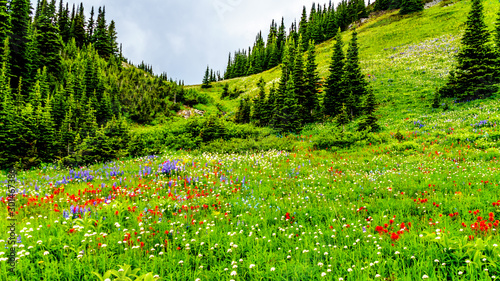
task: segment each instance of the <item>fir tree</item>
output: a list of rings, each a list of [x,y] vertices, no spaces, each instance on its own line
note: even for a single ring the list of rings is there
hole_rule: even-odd
[[[14,0],[10,3],[11,17],[11,30],[12,34],[10,37],[10,56],[11,60],[10,62],[12,79],[11,80],[11,87],[16,89],[19,84],[20,77],[24,77],[26,81],[26,74],[30,72],[29,69],[30,64],[28,50],[28,45],[30,42],[29,36],[31,5],[29,0]]]
[[[377,132],[380,128],[380,127],[377,123],[377,119],[375,115],[376,105],[376,99],[374,94],[373,91],[368,91],[364,105],[364,112],[365,116],[364,118],[360,123],[358,129],[359,131],[363,131],[368,129],[372,132]]]
[[[79,10],[72,18],[71,26],[70,31],[70,37],[74,37],[77,47],[82,48],[85,44],[86,40],[85,21],[83,4],[81,4]],[[73,6],[73,10],[74,12],[74,8]]]
[[[95,27],[94,14],[94,7],[92,6],[89,20],[87,24],[87,34],[86,36],[87,38],[86,42],[89,43],[95,43],[94,32]]]
[[[208,65],[207,68],[205,72],[204,78],[203,79],[201,88],[206,89],[206,88],[210,88],[211,87],[210,82],[210,70]]]
[[[401,4],[400,5],[401,9],[400,9],[399,13],[403,15],[421,11],[424,9],[424,2],[421,0],[401,0]],[[390,0],[386,0],[388,1]]]
[[[345,125],[349,124],[350,121],[349,114],[345,105],[343,103],[339,113],[336,117],[336,121],[341,127],[342,125],[343,132],[345,132]]]
[[[266,100],[265,87],[265,82],[262,77],[261,77],[257,84],[259,91],[257,95],[254,99],[253,101],[254,107],[252,118],[256,122],[257,126],[263,126],[264,121],[265,117],[265,104]]]
[[[10,22],[11,22],[10,15],[7,9],[7,1],[5,0],[0,0],[0,55],[4,53],[3,51],[4,49],[4,44],[5,39],[7,39],[11,31],[11,27]]]
[[[110,40],[108,34],[108,28],[106,23],[105,14],[105,7],[99,8],[98,13],[96,29],[95,34],[95,48],[100,56],[108,60],[113,51]]]
[[[361,99],[365,97],[368,92],[367,88],[368,84],[361,72],[361,68],[359,64],[359,48],[357,42],[357,33],[355,29],[352,34],[352,38],[349,44],[348,50],[346,56],[346,62],[344,76],[342,82],[342,92],[344,97],[349,96],[349,94],[353,94],[351,100],[347,105],[348,109],[353,117],[358,116],[362,113],[361,108]]]
[[[442,97],[454,97],[462,100],[466,100],[474,98],[482,98],[487,97],[496,92],[498,87],[494,84],[499,82],[498,76],[496,76],[497,68],[496,64],[497,58],[490,44],[490,34],[484,21],[483,8],[480,0],[473,0],[471,10],[468,17],[464,34],[461,41],[461,48],[457,55],[457,69],[453,72],[451,72],[446,85],[439,90]]]
[[[333,117],[339,115],[341,108],[341,104],[346,102],[347,97],[342,95],[342,84],[341,82],[344,76],[345,69],[345,59],[343,51],[343,43],[340,31],[339,29],[335,38],[334,53],[333,51],[332,61],[329,68],[329,74],[326,82],[325,97],[324,95],[323,109],[324,115]]]
[[[295,54],[295,58],[293,66],[291,78],[293,82],[293,95],[297,102],[295,106],[297,107],[297,114],[298,122],[301,123],[308,119],[307,104],[307,99],[305,85],[304,68],[302,42],[302,35],[300,35]]]
[[[318,99],[320,78],[317,69],[314,40],[309,43],[309,48],[307,58],[305,76],[305,102],[304,107],[307,113],[304,118],[304,123],[311,123],[318,119],[318,115],[320,112]]]
[[[299,25],[299,35],[303,36],[302,37],[302,44],[301,48],[304,50],[306,50],[308,49],[308,45],[310,38],[310,32],[308,24],[307,17],[306,7],[304,5],[303,8],[301,19]]]
[[[223,92],[221,94],[221,99],[226,99],[224,98],[229,97],[230,93],[229,92],[229,84],[227,83],[226,82],[223,86]]]
[[[36,63],[35,68],[40,68],[47,67],[48,73],[56,77],[59,77],[62,66],[62,59],[60,53],[62,47],[62,43],[58,35],[59,31],[51,18],[50,7],[42,4],[42,10],[38,20],[36,35],[35,39],[38,57]]]
[[[64,43],[68,42],[70,38],[71,25],[69,15],[68,5],[66,2],[66,8],[63,7],[63,3],[62,0],[60,0],[59,10],[58,17],[57,25],[59,30],[59,33]]]
[[[116,25],[114,20],[111,20],[110,24],[108,28],[109,43],[111,47],[112,52],[111,53],[112,55],[116,55],[119,54],[119,51],[117,39],[118,38],[116,29]]]

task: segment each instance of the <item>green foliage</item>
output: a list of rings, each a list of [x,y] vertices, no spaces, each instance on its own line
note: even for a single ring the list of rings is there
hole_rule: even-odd
[[[84,139],[82,143],[78,148],[78,153],[76,157],[76,163],[82,163],[105,162],[114,159],[123,157],[127,155],[127,145],[130,140],[130,135],[128,126],[125,120],[120,120],[113,118],[113,119],[96,131],[94,135],[89,135]]]
[[[329,74],[326,83],[325,96],[323,102],[323,111],[325,116],[337,116],[341,111],[341,105],[347,99],[343,95],[342,86],[341,82],[344,75],[345,59],[343,51],[343,44],[341,34],[339,29],[335,38],[334,51],[329,69]]]
[[[491,46],[490,35],[484,20],[483,7],[481,0],[473,0],[471,8],[466,24],[465,32],[462,38],[462,46],[457,55],[457,68],[449,77],[446,85],[440,89],[440,95],[444,97],[453,97],[462,100],[466,100],[489,97],[499,89],[496,85],[499,81],[497,74],[497,65],[498,55],[495,54]]]
[[[210,88],[211,87],[210,82],[211,82],[210,79],[210,70],[208,65],[207,68],[205,72],[204,78],[203,79],[201,88],[204,89]]]
[[[400,8],[401,6],[401,8],[399,12],[402,15],[411,14],[409,13],[419,12],[423,10],[424,8],[424,2],[421,0],[401,0]]]

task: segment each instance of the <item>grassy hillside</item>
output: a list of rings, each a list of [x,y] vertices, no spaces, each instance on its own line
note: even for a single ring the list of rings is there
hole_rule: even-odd
[[[381,124],[388,124],[392,129],[402,126],[401,119],[414,117],[432,112],[431,104],[434,91],[444,84],[447,74],[454,64],[454,56],[459,48],[461,36],[470,6],[470,1],[445,1],[422,12],[405,16],[399,15],[397,10],[388,12],[382,15],[371,18],[357,29],[360,48],[361,66],[377,96],[380,105],[378,114],[381,119]],[[267,83],[267,89],[274,82],[278,81],[281,73],[280,66],[257,75],[229,80],[217,83],[208,91],[216,101],[220,102],[235,111],[238,101],[219,100],[223,83],[229,83],[231,89],[236,88],[246,91],[240,98],[253,97],[257,92],[256,82],[262,77]],[[333,40],[317,45],[317,60],[320,75],[324,80],[328,74],[328,69],[333,48]],[[492,31],[498,10],[498,3],[494,1],[484,1],[485,21]],[[350,40],[351,32],[343,32],[344,43]],[[191,86],[192,89],[200,86]]]

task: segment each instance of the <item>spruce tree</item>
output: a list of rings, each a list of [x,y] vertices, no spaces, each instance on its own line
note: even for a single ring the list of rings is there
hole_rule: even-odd
[[[343,103],[340,109],[339,113],[336,117],[336,121],[341,127],[342,125],[342,131],[345,132],[345,125],[349,124],[350,121],[349,114],[347,111],[347,109],[344,103]]]
[[[7,39],[11,31],[11,27],[10,23],[11,23],[10,15],[7,9],[7,1],[5,0],[0,0],[0,55],[3,54],[4,46],[3,42],[4,43],[5,39]]]
[[[376,105],[376,99],[374,94],[372,90],[370,90],[367,95],[366,98],[364,105],[364,112],[365,116],[363,120],[360,122],[358,130],[361,131],[367,130],[369,127],[371,132],[375,132],[379,130],[381,128],[380,127],[377,123],[377,119],[375,115]]]
[[[67,43],[70,39],[71,24],[69,16],[68,3],[66,3],[66,7],[64,8],[62,4],[62,0],[60,0],[59,10],[58,17],[57,25],[59,30],[59,33],[64,43]]]
[[[359,49],[357,41],[357,33],[354,29],[352,33],[352,38],[349,45],[346,56],[346,62],[344,76],[342,82],[342,88],[343,96],[347,97],[352,93],[352,97],[350,102],[346,104],[353,117],[359,116],[362,112],[361,99],[365,97],[368,92],[367,88],[368,84],[363,75],[359,63]]]
[[[302,44],[301,48],[304,50],[308,50],[308,45],[310,38],[310,31],[307,19],[307,13],[306,8],[304,5],[303,8],[301,19],[299,24],[299,28],[298,32],[302,37]]]
[[[29,69],[30,64],[28,51],[28,46],[30,42],[29,33],[30,25],[31,21],[30,17],[31,11],[31,5],[29,0],[13,0],[10,4],[11,16],[11,30],[12,34],[10,37],[10,50],[11,54],[10,56],[11,60],[10,62],[12,79],[11,80],[11,88],[18,88],[20,76],[26,80],[26,74],[30,72]]]
[[[455,71],[450,73],[447,84],[439,90],[442,97],[454,97],[460,100],[464,100],[487,97],[496,92],[498,87],[495,85],[500,79],[496,76],[497,68],[497,58],[490,44],[490,34],[484,21],[483,8],[480,0],[472,0],[472,7],[467,19],[465,31],[461,41],[461,47],[457,55],[457,67]]]
[[[307,114],[305,115],[304,120],[305,123],[311,123],[315,121],[319,118],[318,113],[319,115],[320,111],[318,99],[320,78],[317,69],[315,50],[315,45],[313,40],[309,44],[309,48],[307,58],[305,74],[305,102],[304,107]]]
[[[6,167],[15,160],[15,155],[13,152],[16,145],[15,130],[15,110],[12,99],[7,67],[7,59],[9,55],[8,38],[5,38],[5,46],[3,50],[0,73],[0,169]]]
[[[111,49],[112,50],[111,54],[114,55],[118,55],[119,53],[119,51],[117,39],[118,38],[116,28],[116,24],[114,20],[111,20],[110,24],[108,28],[108,33]]]
[[[204,89],[209,88],[211,87],[210,82],[210,70],[208,65],[207,64],[207,69],[206,69],[204,77],[202,83],[201,88]]]
[[[293,82],[293,95],[297,102],[296,106],[298,122],[301,123],[308,119],[307,104],[307,99],[305,85],[304,68],[302,42],[302,35],[300,35],[299,39],[295,53],[295,57],[292,72],[291,78]]]
[[[421,11],[424,9],[424,2],[421,0],[401,0],[401,4],[400,5],[401,9],[400,9],[399,13],[403,15]],[[390,0],[386,0],[388,1]]]
[[[332,60],[329,69],[329,73],[328,77],[326,81],[326,86],[324,99],[323,104],[323,111],[325,116],[329,116],[333,117],[337,116],[340,112],[342,103],[345,103],[347,97],[342,95],[342,84],[341,82],[344,76],[345,69],[345,59],[343,51],[343,43],[340,31],[339,29],[335,38],[334,51],[332,56]]]
[[[70,31],[70,36],[74,38],[76,43],[77,47],[81,48],[85,45],[86,41],[85,21],[83,4],[81,4],[79,9],[76,14],[72,17],[72,19]],[[74,8],[73,6],[73,10],[74,12]]]
[[[106,23],[105,14],[105,8],[99,7],[95,35],[95,42],[94,46],[100,56],[106,59],[110,57],[113,51],[110,40],[108,34],[108,27]]]
[[[60,54],[62,43],[58,35],[59,31],[53,22],[51,12],[49,6],[44,5],[38,19],[36,35],[35,39],[38,58],[37,57],[35,68],[40,68],[47,67],[48,73],[56,77],[60,76],[62,68],[62,58]]]
[[[257,95],[254,99],[253,102],[254,108],[252,116],[252,119],[256,121],[257,126],[263,126],[264,121],[266,96],[265,91],[265,82],[262,77],[261,77],[257,84],[259,91]]]
[[[89,20],[87,24],[87,31],[86,38],[87,38],[86,42],[89,43],[95,43],[94,33],[95,25],[94,15],[95,15],[94,11],[94,7],[92,6]]]

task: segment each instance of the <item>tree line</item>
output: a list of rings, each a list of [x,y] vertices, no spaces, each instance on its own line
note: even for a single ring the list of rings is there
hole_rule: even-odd
[[[334,118],[340,125],[344,126],[356,118],[364,116],[359,125],[359,130],[377,131],[379,128],[375,114],[376,101],[373,91],[369,90],[368,83],[363,76],[359,62],[359,47],[357,41],[357,31],[353,31],[346,56],[343,51],[343,42],[339,30],[335,38],[334,51],[326,84],[322,85],[317,70],[314,41],[310,40],[305,61],[302,49],[304,45],[302,35],[296,43],[293,38],[289,38],[285,45],[281,68],[282,74],[278,85],[273,84],[270,88],[268,96],[265,90],[265,83],[262,77],[258,84],[259,92],[253,100],[241,99],[235,118],[237,123],[247,123],[252,122],[259,126],[270,126],[282,132],[299,132],[305,125],[329,118]],[[320,93],[324,85],[324,94]]]
[[[178,83],[168,79],[165,73],[158,76],[154,75],[151,67],[143,63],[137,68],[126,63],[117,42],[117,34],[114,21],[106,22],[105,6],[97,8],[97,18],[92,7],[89,20],[85,19],[83,3],[69,10],[68,3],[39,0],[33,14],[30,0],[0,1],[0,98],[0,169],[15,165],[21,168],[36,166],[43,162],[61,161],[66,164],[86,163],[97,160],[104,161],[124,154],[126,140],[130,139],[126,120],[142,124],[173,115],[185,99],[193,99],[192,94],[186,93]]]

